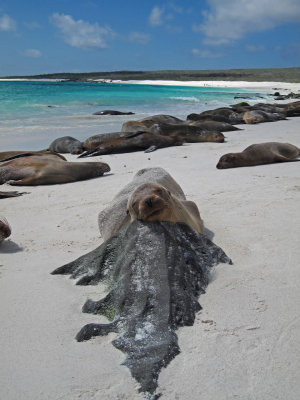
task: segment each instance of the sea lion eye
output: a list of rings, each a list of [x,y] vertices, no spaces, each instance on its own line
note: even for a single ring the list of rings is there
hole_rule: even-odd
[[[162,194],[162,189],[157,189],[156,192],[158,194]]]

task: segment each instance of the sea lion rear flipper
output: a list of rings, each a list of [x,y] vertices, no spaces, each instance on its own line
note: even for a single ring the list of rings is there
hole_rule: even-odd
[[[115,322],[108,324],[93,324],[93,323],[85,325],[78,333],[76,336],[76,340],[79,342],[83,341],[88,340],[95,336],[104,336],[110,333],[111,332],[117,332],[117,326]]]
[[[151,146],[144,151],[145,153],[149,153],[154,151],[157,150],[157,146],[153,145]]]

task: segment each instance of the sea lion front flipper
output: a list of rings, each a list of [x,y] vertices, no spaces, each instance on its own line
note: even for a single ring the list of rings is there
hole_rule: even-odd
[[[157,146],[153,145],[151,146],[144,151],[145,153],[149,153],[154,151],[157,150]]]
[[[117,332],[117,326],[115,322],[108,324],[93,324],[93,323],[85,325],[78,333],[76,336],[76,341],[80,342],[91,339],[92,337],[99,336],[105,336],[110,333],[113,332]]]

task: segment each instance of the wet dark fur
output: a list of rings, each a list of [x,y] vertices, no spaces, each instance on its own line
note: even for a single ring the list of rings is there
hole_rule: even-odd
[[[178,339],[175,331],[179,326],[193,325],[196,312],[202,309],[198,302],[198,296],[203,293],[208,283],[209,269],[220,262],[232,263],[223,250],[214,244],[205,236],[195,231],[183,223],[158,222],[150,223],[136,221],[122,228],[118,234],[113,236],[93,251],[68,264],[56,269],[52,274],[71,274],[72,279],[78,279],[78,285],[95,285],[103,281],[108,285],[109,291],[106,297],[98,301],[87,300],[83,307],[83,312],[105,315],[111,322],[107,324],[89,324],[83,327],[75,338],[79,341],[87,340],[95,336],[102,336],[112,332],[117,332],[118,336],[113,342],[114,346],[126,354],[125,365],[130,369],[132,376],[140,383],[140,391],[145,393],[151,400],[158,397],[153,393],[157,390],[159,373],[162,367],[166,367],[179,352]]]

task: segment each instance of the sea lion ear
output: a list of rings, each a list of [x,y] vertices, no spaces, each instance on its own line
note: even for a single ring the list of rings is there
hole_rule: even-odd
[[[126,213],[128,216],[129,213],[129,209],[127,208]]]

